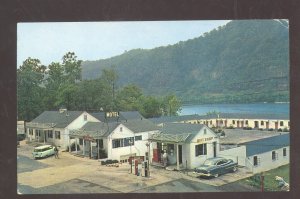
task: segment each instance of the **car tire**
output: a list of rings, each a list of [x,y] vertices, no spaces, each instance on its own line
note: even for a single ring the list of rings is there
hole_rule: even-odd
[[[219,177],[219,174],[217,173],[215,174],[214,175],[215,178]]]

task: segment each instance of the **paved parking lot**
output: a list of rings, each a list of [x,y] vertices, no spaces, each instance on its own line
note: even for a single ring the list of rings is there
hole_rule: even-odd
[[[67,152],[59,152],[60,159],[55,159],[53,156],[45,159],[34,160],[31,155],[33,147],[23,143],[18,149],[18,191],[24,194],[47,193],[116,193],[120,192],[124,193],[133,192],[199,192],[237,191],[241,191],[241,189],[231,185],[226,191],[226,185],[244,177],[247,173],[241,169],[237,172],[224,175],[214,179],[199,179],[191,172],[187,173],[172,171],[168,171],[161,168],[151,167],[151,177],[147,178],[130,174],[130,168],[128,164],[122,164],[119,168],[113,167],[101,166],[99,161],[86,158],[77,157],[72,155]],[[244,187],[245,191],[256,191],[250,188]]]

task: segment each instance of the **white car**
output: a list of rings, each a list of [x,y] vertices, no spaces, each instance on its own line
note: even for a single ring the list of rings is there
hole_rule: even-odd
[[[51,145],[42,145],[44,146],[35,147],[33,152],[32,154],[34,159],[39,158],[47,157],[55,154],[55,150],[54,149],[55,147]]]

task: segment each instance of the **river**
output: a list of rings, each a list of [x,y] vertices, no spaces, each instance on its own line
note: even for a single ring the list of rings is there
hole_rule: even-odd
[[[290,104],[288,103],[254,103],[252,104],[214,104],[192,105],[186,105],[182,106],[182,109],[179,115],[188,115],[195,114],[204,115],[209,112],[213,112],[213,111],[225,113],[247,113],[268,114],[274,114],[289,115],[289,110]]]

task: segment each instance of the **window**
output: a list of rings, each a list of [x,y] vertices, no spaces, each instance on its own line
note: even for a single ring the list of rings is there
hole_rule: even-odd
[[[255,156],[253,158],[253,164],[254,166],[258,166],[258,158],[259,157]]]
[[[232,120],[232,124],[235,124],[235,120]]]
[[[83,139],[80,138],[79,141],[79,145],[83,145]]]
[[[29,135],[33,135],[33,129],[29,129]]]
[[[226,160],[222,160],[218,162],[217,165],[221,165],[227,163],[227,161]]]
[[[53,131],[52,130],[48,130],[48,138],[53,138]]]
[[[60,135],[60,131],[55,131],[55,139],[60,139],[61,138]]]
[[[274,161],[278,159],[276,152],[277,151],[272,151],[272,160]]]
[[[40,138],[41,132],[40,134],[40,130],[36,130],[36,136],[39,136]]]
[[[131,138],[126,138],[122,139],[124,140],[124,147],[132,145],[134,145],[134,137],[129,137]]]
[[[124,131],[123,130],[122,126],[121,128],[120,126],[120,132]]]
[[[112,148],[117,148],[121,147],[121,139],[116,139],[112,140]]]
[[[212,125],[212,121],[210,121],[211,126]]]
[[[280,121],[280,126],[283,126],[284,124],[284,122],[282,121]]]
[[[116,148],[130,146],[134,145],[134,137],[127,137],[129,138],[120,139],[116,139],[112,140],[112,148]]]
[[[208,134],[207,133],[207,129],[204,129],[204,135]]]
[[[142,140],[142,135],[138,136],[135,136],[135,141]]]
[[[248,120],[245,120],[245,124],[248,125]]]
[[[261,121],[261,125],[264,125],[264,121]]]
[[[207,144],[206,143],[204,144],[200,144],[195,146],[195,155],[196,157],[200,155],[207,155]]]
[[[87,121],[87,115],[85,113],[84,117],[84,121]]]
[[[283,148],[283,157],[286,157],[287,155],[287,153],[286,148]]]

